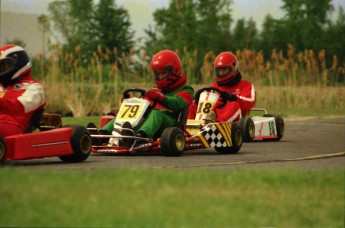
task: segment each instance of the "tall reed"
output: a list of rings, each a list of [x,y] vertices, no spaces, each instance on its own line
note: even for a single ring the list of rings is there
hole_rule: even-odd
[[[45,85],[47,101],[47,111],[52,112],[70,113],[76,116],[97,115],[106,113],[119,107],[123,91],[128,88],[136,87],[148,89],[153,85],[152,73],[149,67],[150,58],[142,51],[137,51],[134,46],[130,53],[119,56],[117,50],[103,49],[99,47],[93,52],[92,57],[88,62],[81,57],[82,46],[75,47],[74,53],[65,53],[57,43],[52,49],[49,56],[44,58],[41,54],[33,58],[34,74]],[[320,112],[326,112],[345,113],[344,102],[345,65],[339,65],[337,56],[333,56],[333,62],[326,64],[325,50],[316,53],[312,50],[306,50],[298,53],[292,45],[288,45],[287,50],[272,50],[271,58],[265,59],[262,52],[245,49],[236,51],[243,78],[252,82],[256,86],[258,96],[257,105],[266,108],[285,113],[293,113],[293,110],[316,110]],[[197,64],[198,51],[190,51],[186,48],[179,52],[183,65],[184,72],[188,76],[188,80],[196,89],[210,85],[214,80],[213,60],[218,53],[209,52],[205,54],[201,64]],[[116,56],[115,60],[111,61],[109,56]],[[197,65],[201,65],[201,69],[196,69]],[[197,77],[196,72],[200,72]]]

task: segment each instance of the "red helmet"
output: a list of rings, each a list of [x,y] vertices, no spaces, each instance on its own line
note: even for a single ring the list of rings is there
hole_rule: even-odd
[[[182,66],[181,61],[179,57],[175,52],[168,50],[163,50],[154,55],[151,61],[151,68],[154,72],[154,77],[155,83],[159,89],[166,89],[175,83],[181,75],[182,73]],[[163,78],[158,76],[163,75]]]
[[[32,67],[31,68],[31,63],[29,58],[27,54],[23,48],[19,46],[8,44],[10,45],[5,45],[0,47],[0,82],[4,83],[8,83],[30,72]]]
[[[234,79],[238,70],[239,66],[237,58],[233,53],[229,52],[221,52],[216,58],[214,62],[215,71],[217,79],[218,84],[224,84],[228,83]]]

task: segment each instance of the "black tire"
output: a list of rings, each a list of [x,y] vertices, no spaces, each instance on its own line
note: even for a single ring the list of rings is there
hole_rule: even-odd
[[[61,156],[59,157],[62,161],[67,162],[73,163],[77,162],[81,162],[85,160],[89,157],[91,151],[92,143],[91,137],[88,131],[85,127],[81,126],[71,125],[72,126],[67,126],[65,127],[70,127],[73,129],[71,139],[71,145],[73,150],[73,154],[71,155]]]
[[[272,114],[266,114],[262,116],[265,117],[274,117],[276,125],[277,137],[278,138],[270,139],[263,139],[266,141],[280,141],[284,134],[285,130],[285,124],[283,118],[281,116]]]
[[[176,127],[169,127],[171,128],[167,128],[162,132],[160,144],[161,148],[161,152],[166,156],[170,157],[175,156],[181,156],[184,150],[185,146],[185,138],[184,134],[180,128]]]
[[[6,145],[4,140],[0,135],[0,165],[3,165],[5,163],[6,157]]]
[[[234,122],[231,127],[231,136],[232,144],[234,144],[230,147],[215,147],[215,149],[218,153],[223,154],[236,154],[241,149],[243,141],[243,133],[241,128],[238,123]]]
[[[245,116],[240,119],[239,124],[243,132],[243,140],[244,142],[248,142],[253,141],[253,140],[255,133],[255,125],[253,121],[250,117]]]

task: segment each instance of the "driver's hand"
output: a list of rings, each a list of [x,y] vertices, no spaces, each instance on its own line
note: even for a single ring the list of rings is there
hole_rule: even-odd
[[[222,95],[224,96],[222,97],[228,101],[236,101],[237,99],[237,95],[233,94],[234,93],[229,93],[224,91]]]
[[[153,88],[155,89],[152,89],[146,92],[145,96],[151,100],[154,101],[160,102],[160,103],[164,101],[165,97],[165,96],[160,90]]]

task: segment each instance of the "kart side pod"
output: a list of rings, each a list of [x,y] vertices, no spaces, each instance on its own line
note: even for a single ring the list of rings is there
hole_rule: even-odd
[[[197,120],[188,120],[186,130],[191,137],[187,139],[186,147],[189,149],[214,148],[218,153],[225,154],[236,154],[241,149],[243,140],[243,134],[239,124],[235,122],[231,123],[226,123],[216,122],[207,124],[203,124],[203,121]]]
[[[7,160],[18,160],[38,158],[57,156],[62,160],[66,162],[80,162],[85,160],[89,156],[91,149],[91,138],[85,127],[78,126],[70,126],[47,131],[9,136],[2,139],[0,151],[0,157],[2,161]]]

